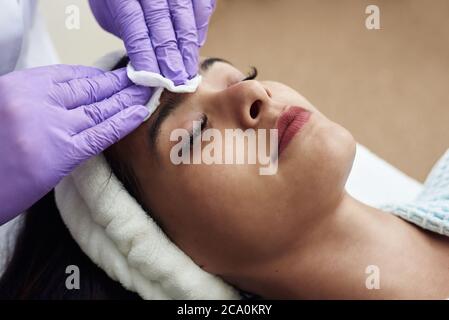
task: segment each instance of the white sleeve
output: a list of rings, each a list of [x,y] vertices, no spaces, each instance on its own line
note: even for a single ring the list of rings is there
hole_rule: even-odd
[[[59,59],[50,37],[47,31],[44,20],[37,9],[33,0],[28,9],[24,11],[24,15],[29,17],[29,26],[24,35],[24,39],[20,56],[16,66],[17,70],[47,65],[50,65],[59,63]]]
[[[3,75],[14,70],[18,60],[21,51],[25,26],[24,26],[22,6],[18,1],[4,0],[0,0],[0,45],[0,75]]]

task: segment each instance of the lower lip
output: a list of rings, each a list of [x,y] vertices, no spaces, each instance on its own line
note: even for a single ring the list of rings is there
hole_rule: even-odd
[[[283,152],[295,135],[301,131],[301,130],[308,121],[311,115],[310,111],[304,109],[300,107],[290,107],[288,110],[281,114],[280,118],[279,118],[277,127],[279,135],[278,139],[279,143],[279,155]]]

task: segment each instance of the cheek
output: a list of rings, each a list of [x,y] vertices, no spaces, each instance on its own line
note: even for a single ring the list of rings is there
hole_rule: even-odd
[[[158,186],[157,196],[153,195],[154,203],[161,221],[165,227],[165,231],[176,244],[199,264],[208,266],[212,263],[223,261],[223,257],[229,255],[233,248],[239,247],[235,242],[240,237],[236,233],[240,222],[235,215],[236,205],[243,199],[236,199],[233,192],[236,188],[237,183],[236,174],[225,165],[185,165],[170,168],[169,172],[165,172],[166,177],[172,177],[173,179],[166,178],[164,182]]]
[[[197,165],[184,168],[183,172],[177,174],[177,186],[170,190],[170,194],[177,194],[176,199],[172,199],[161,206],[162,214],[161,218],[171,239],[199,265],[204,265],[207,270],[222,273],[232,269],[235,263],[249,263],[278,251],[281,246],[278,242],[284,242],[283,226],[282,219],[277,220],[272,217],[279,217],[280,204],[273,197],[277,191],[272,190],[273,182],[254,173],[249,173],[248,167],[244,165],[237,166],[229,165],[214,165],[208,166]]]

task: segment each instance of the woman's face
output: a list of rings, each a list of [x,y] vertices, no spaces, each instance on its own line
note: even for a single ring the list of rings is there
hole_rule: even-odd
[[[190,94],[163,96],[161,105],[153,116],[137,130],[113,147],[119,155],[120,161],[125,161],[133,170],[142,196],[141,200],[171,239],[199,265],[209,272],[225,276],[240,268],[273,259],[291,249],[300,238],[302,233],[312,226],[308,223],[334,205],[342,195],[355,153],[355,143],[350,133],[340,126],[330,121],[296,91],[278,82],[250,80],[244,81],[245,75],[230,64],[214,59],[207,59],[202,62],[201,70],[203,81],[196,93]],[[272,175],[260,175],[261,164],[173,164],[169,154],[178,141],[170,141],[170,135],[176,129],[191,130],[194,121],[203,120],[203,129],[218,129],[224,138],[224,129],[276,129],[278,119],[283,111],[296,105],[312,112],[309,119],[279,156],[277,173]],[[267,150],[271,141],[266,138]],[[203,141],[202,149],[209,143]]]

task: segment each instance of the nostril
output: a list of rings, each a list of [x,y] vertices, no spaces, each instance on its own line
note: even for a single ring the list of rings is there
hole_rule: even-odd
[[[256,119],[259,114],[261,105],[262,102],[260,100],[256,100],[251,106],[250,111],[250,115],[252,119]]]

